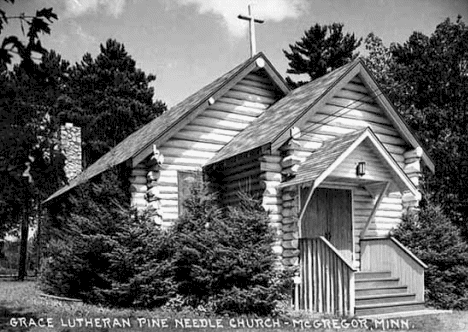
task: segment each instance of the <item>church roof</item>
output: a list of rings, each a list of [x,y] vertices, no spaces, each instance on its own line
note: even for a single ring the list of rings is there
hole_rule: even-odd
[[[280,184],[281,187],[313,182],[316,187],[348,156],[367,138],[372,145],[374,150],[385,164],[401,191],[407,190],[411,191],[414,195],[419,195],[417,189],[406,174],[400,167],[377,137],[370,127],[340,136],[336,139],[325,141],[322,146],[311,154],[300,166],[295,177],[290,180]]]
[[[110,168],[127,161],[131,160],[134,165],[146,158],[153,143],[158,145],[179,130],[207,107],[211,100],[215,100],[220,97],[240,80],[253,70],[257,69],[258,60],[263,60],[262,65],[276,85],[281,89],[285,96],[270,107],[217,153],[206,165],[213,164],[247,151],[264,146],[271,146],[274,150],[289,138],[289,129],[312,115],[344,84],[359,73],[370,91],[379,91],[376,98],[383,110],[406,141],[413,147],[421,146],[414,134],[405,123],[379,88],[361,60],[358,59],[292,91],[287,88],[286,84],[281,76],[261,52],[252,57],[217,79],[158,117],[129,136],[74,179],[67,185],[48,198],[45,202],[49,201]],[[425,151],[422,158],[425,163],[430,169],[434,171],[434,165]]]
[[[273,105],[247,128],[222,149],[215,157],[210,160],[208,164],[213,164],[242,152],[256,148],[274,142],[285,131],[294,126],[295,121],[307,112],[321,99],[326,96],[328,91],[345,75],[360,62],[358,60],[339,68],[315,80],[292,91],[285,97],[277,102]]]
[[[274,77],[272,78],[280,87],[285,94],[288,90],[286,84],[281,76],[262,52],[248,59],[214,81],[190,96],[144,126],[130,135],[109,151],[75,178],[71,180],[69,184],[60,189],[44,201],[45,203],[59,196],[105,171],[130,159],[141,153],[146,148],[152,145],[155,140],[171,131],[180,122],[190,115],[196,113],[200,106],[207,105],[210,98],[225,87],[233,84],[246,75],[254,68],[256,62],[260,57],[265,61],[264,65]]]

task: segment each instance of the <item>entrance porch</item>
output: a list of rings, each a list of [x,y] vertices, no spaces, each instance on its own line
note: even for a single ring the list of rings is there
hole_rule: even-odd
[[[281,186],[296,186],[299,214],[297,222],[298,227],[299,271],[297,276],[294,302],[297,309],[348,316],[420,310],[424,307],[424,270],[426,266],[406,248],[391,236],[391,230],[400,223],[404,210],[404,197],[411,195],[419,199],[419,193],[414,185],[370,130],[345,137],[336,142],[331,142],[315,152],[301,164],[295,177]]]

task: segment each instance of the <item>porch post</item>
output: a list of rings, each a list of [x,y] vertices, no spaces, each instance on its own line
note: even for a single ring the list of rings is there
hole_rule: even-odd
[[[416,149],[408,151],[404,153],[405,162],[404,171],[416,187],[419,188],[420,183],[421,171],[421,163],[420,163],[423,152],[422,148],[418,147]],[[420,197],[416,197],[412,194],[408,193],[405,193],[402,198],[404,210],[407,212],[418,208]]]

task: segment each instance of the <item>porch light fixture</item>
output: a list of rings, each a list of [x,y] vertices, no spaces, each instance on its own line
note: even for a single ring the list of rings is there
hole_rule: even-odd
[[[364,162],[360,162],[357,164],[356,171],[357,176],[364,176],[366,172],[366,163]]]

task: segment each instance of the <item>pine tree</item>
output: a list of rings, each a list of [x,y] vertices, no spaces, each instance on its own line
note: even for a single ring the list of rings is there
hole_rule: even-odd
[[[216,313],[269,315],[275,309],[277,302],[283,298],[282,287],[284,287],[284,279],[279,280],[274,268],[275,258],[271,248],[274,237],[268,225],[269,219],[267,214],[258,202],[246,196],[242,196],[241,205],[220,209],[213,194],[209,194],[203,187],[195,186],[190,197],[185,201],[186,214],[179,220],[174,229],[177,249],[174,259],[174,280],[178,286],[177,291],[190,306],[207,305]]]
[[[462,229],[463,235],[468,240],[468,192],[466,184],[468,177],[468,150],[466,142],[468,138],[468,67],[468,27],[459,16],[455,22],[447,19],[440,23],[429,37],[416,31],[402,44],[392,44],[386,48],[380,39],[371,34],[366,40],[366,49],[370,52],[366,62],[383,89],[406,121],[413,129],[435,163],[435,174],[426,171],[425,189],[434,195],[434,199],[441,204],[446,215]]]
[[[359,54],[354,52],[361,44],[362,39],[356,39],[354,35],[349,33],[343,34],[343,24],[339,23],[323,26],[316,24],[306,31],[301,39],[293,45],[289,44],[290,52],[283,50],[284,54],[289,61],[289,68],[286,73],[298,75],[305,74],[309,76],[310,80],[313,80],[324,75],[328,72],[342,66],[356,58]],[[307,81],[294,82],[289,76],[287,79],[288,83],[294,87],[307,83]]]
[[[109,38],[105,45],[100,45],[100,53],[95,59],[88,53],[83,56],[82,61],[73,68],[70,77],[70,89],[67,100],[64,100],[62,113],[58,114],[61,123],[71,122],[82,128],[83,158],[84,166],[88,166],[130,134],[162,113],[166,108],[165,104],[160,101],[153,102],[154,89],[149,84],[157,78],[153,75],[146,73],[136,67],[136,63],[128,53],[123,44]]]
[[[429,266],[425,273],[426,300],[428,304],[437,308],[464,310],[468,309],[468,246],[463,240],[458,229],[442,211],[441,207],[429,202],[420,210],[419,214],[408,214],[403,221],[395,231],[393,235],[412,251],[415,255]]]

